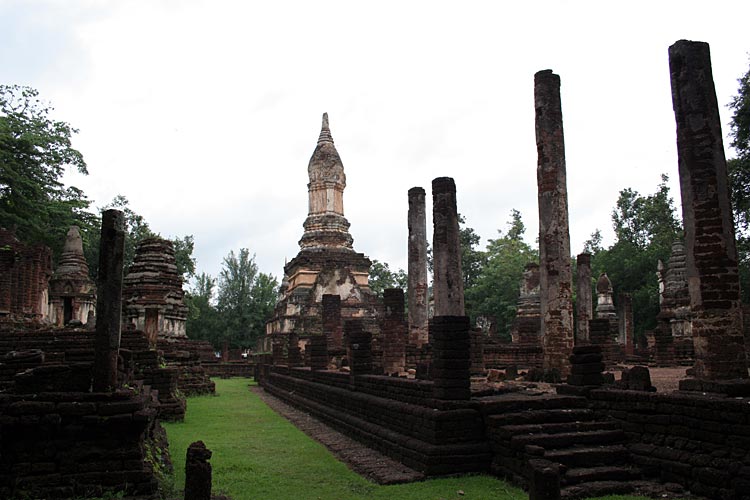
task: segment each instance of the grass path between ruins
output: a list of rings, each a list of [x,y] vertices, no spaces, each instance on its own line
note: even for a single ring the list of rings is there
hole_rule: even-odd
[[[278,500],[354,500],[363,499],[436,500],[472,500],[483,499],[506,500],[524,500],[529,497],[523,491],[495,478],[483,475],[435,479],[409,484],[382,486],[367,481],[336,460],[326,448],[310,438],[272,410],[247,389],[251,380],[236,378],[232,379],[216,379],[216,395],[189,398],[185,421],[178,423],[165,423],[175,472],[175,487],[180,490],[184,488],[184,465],[186,449],[191,442],[202,440],[213,453],[211,460],[213,471],[213,491],[231,496],[235,500],[253,499]],[[624,499],[637,497],[608,497]]]

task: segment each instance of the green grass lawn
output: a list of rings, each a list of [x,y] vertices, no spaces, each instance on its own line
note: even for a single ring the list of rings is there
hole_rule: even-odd
[[[216,395],[189,398],[185,422],[163,424],[168,433],[170,449],[175,469],[175,484],[178,489],[184,489],[184,466],[186,449],[191,442],[202,440],[212,452],[213,490],[230,496],[235,500],[252,499],[329,500],[384,499],[415,500],[491,499],[495,500],[528,499],[527,495],[521,490],[493,477],[483,475],[433,479],[422,482],[399,485],[381,486],[363,479],[334,458],[323,446],[308,437],[265,405],[259,398],[248,390],[249,379],[216,379]],[[637,497],[607,497],[612,499]]]

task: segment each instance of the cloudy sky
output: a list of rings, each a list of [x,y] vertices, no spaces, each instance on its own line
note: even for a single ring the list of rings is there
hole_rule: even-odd
[[[98,207],[122,193],[162,236],[195,235],[198,270],[217,275],[224,255],[245,246],[255,255],[261,270],[280,277],[285,260],[295,256],[307,211],[307,163],[316,143],[322,112],[329,112],[332,133],[346,170],[345,210],[357,250],[397,268],[406,268],[407,190],[417,185],[429,191],[432,178],[451,175],[457,183],[459,210],[485,241],[505,228],[512,208],[520,210],[527,228],[526,239],[533,244],[537,233],[536,168],[533,93],[533,73],[549,67],[561,76],[567,162],[572,254],[580,253],[583,243],[597,227],[611,244],[611,212],[620,190],[630,186],[645,195],[655,190],[662,172],[669,175],[675,201],[679,204],[674,119],[671,103],[667,48],[680,38],[710,42],[718,99],[723,107],[737,90],[737,79],[748,70],[750,2],[638,1],[622,2],[538,0],[534,2],[348,1],[36,1],[0,0],[0,83],[34,86],[56,108],[54,116],[80,129],[73,142],[88,161],[90,176],[69,174],[65,180],[83,189]],[[726,135],[729,111],[721,108]]]

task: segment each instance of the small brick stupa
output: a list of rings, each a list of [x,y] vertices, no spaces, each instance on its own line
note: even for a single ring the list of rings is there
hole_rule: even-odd
[[[73,322],[87,323],[90,312],[94,313],[96,308],[96,287],[89,275],[89,268],[84,255],[81,235],[77,226],[72,226],[68,231],[59,262],[52,277],[49,282],[49,321],[57,326],[63,326]]]
[[[188,310],[183,301],[182,279],[175,264],[174,248],[171,242],[157,237],[143,239],[137,246],[133,262],[123,282],[123,320],[126,325],[133,324],[136,329],[144,331],[152,344],[159,338],[186,338],[185,326]]]
[[[308,166],[309,213],[303,225],[304,233],[299,242],[301,252],[284,267],[284,276],[274,316],[267,324],[267,335],[274,337],[294,333],[303,336],[323,334],[321,316],[323,295],[338,295],[340,299],[340,316],[342,320],[355,317],[361,319],[375,318],[376,298],[369,288],[368,279],[371,262],[364,254],[358,253],[353,249],[353,239],[349,232],[350,224],[344,216],[343,195],[346,179],[342,162],[334,144],[328,124],[328,115],[324,114],[320,136]]]

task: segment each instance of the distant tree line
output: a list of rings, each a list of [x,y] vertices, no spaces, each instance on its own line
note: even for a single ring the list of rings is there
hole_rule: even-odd
[[[43,244],[52,249],[54,262],[59,258],[69,226],[76,225],[80,228],[85,253],[92,277],[96,279],[102,210],[113,208],[123,211],[126,228],[124,267],[126,271],[132,262],[138,243],[145,238],[160,235],[152,231],[146,219],[134,211],[125,195],[118,195],[104,207],[95,210],[83,191],[73,186],[66,187],[61,180],[67,168],[73,168],[83,174],[88,174],[88,167],[81,153],[72,147],[71,138],[78,131],[67,123],[52,118],[53,108],[39,97],[36,89],[15,85],[0,85],[0,227],[14,228],[18,239],[28,244]],[[257,272],[257,267],[245,248],[236,255],[232,252],[226,257],[218,282],[206,274],[195,276],[194,239],[192,235],[172,238],[177,268],[185,283],[195,277],[193,289],[185,298],[191,315],[188,321],[188,335],[192,338],[206,338],[218,346],[226,339],[234,346],[251,346],[264,330],[263,325],[270,316],[276,296],[277,282],[272,276]],[[216,288],[219,300],[214,305],[212,295]]]

